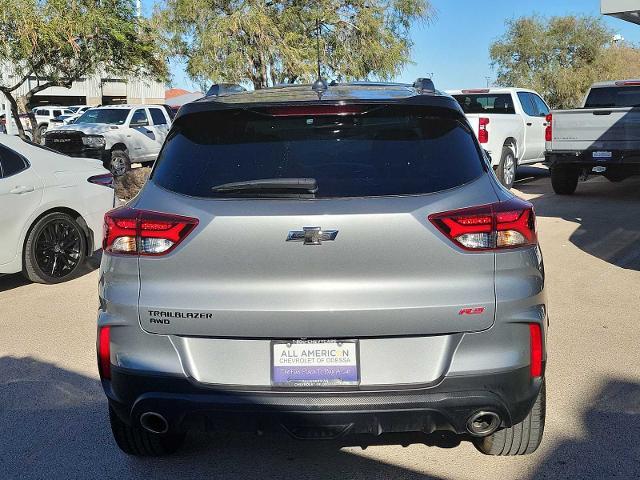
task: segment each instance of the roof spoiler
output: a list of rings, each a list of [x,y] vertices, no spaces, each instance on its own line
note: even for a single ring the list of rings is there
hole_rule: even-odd
[[[431,78],[419,78],[413,83],[413,87],[417,89],[421,93],[435,93],[435,87],[433,82]]]

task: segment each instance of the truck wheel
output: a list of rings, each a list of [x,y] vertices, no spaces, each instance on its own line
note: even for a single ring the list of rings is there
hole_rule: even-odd
[[[554,192],[560,195],[570,195],[574,193],[577,187],[580,172],[578,169],[567,167],[556,167],[551,168],[551,181]]]
[[[44,136],[48,128],[48,125],[44,124],[42,124],[37,127],[36,136],[36,138],[38,143],[44,145],[45,141]]]
[[[508,147],[503,147],[501,159],[496,171],[496,175],[501,184],[507,189],[511,189],[514,182],[517,165],[517,161],[514,153],[512,149]]]
[[[121,150],[113,150],[111,153],[111,157],[109,162],[104,166],[115,176],[121,176],[131,169],[131,164],[128,155],[125,151]]]
[[[546,412],[546,392],[545,385],[543,382],[540,392],[532,409],[528,415],[523,421],[508,428],[499,430],[488,436],[475,441],[476,448],[482,453],[487,455],[502,456],[507,456],[526,455],[535,452],[541,443],[544,431]]]
[[[149,432],[138,426],[130,426],[123,422],[116,414],[110,406],[109,413],[110,424],[113,436],[116,443],[121,450],[128,455],[152,457],[163,456],[171,454],[177,451],[183,445],[186,434],[156,434]]]
[[[84,263],[86,256],[87,239],[82,228],[72,216],[61,212],[54,212],[44,216],[38,220],[29,233],[24,248],[24,263],[23,274],[30,280],[37,283],[53,284],[62,282],[71,278]]]

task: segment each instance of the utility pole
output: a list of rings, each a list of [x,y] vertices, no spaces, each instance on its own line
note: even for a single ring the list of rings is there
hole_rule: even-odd
[[[491,77],[489,76],[485,76],[486,81],[486,85],[488,89],[490,87],[490,83]]]
[[[143,106],[146,102],[146,94],[145,90],[146,86],[143,79],[141,78],[138,80],[140,81],[141,91],[141,97],[140,99]],[[140,32],[139,23],[141,19],[141,0],[136,0],[136,15],[138,23],[138,32]]]

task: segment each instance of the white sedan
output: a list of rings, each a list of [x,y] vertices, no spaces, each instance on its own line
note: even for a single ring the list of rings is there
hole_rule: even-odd
[[[40,146],[26,142],[18,137],[0,134],[0,274],[23,272],[28,279],[41,283],[58,283],[73,277],[89,255],[101,247],[103,217],[106,211],[114,207],[113,178],[99,160],[69,157]]]

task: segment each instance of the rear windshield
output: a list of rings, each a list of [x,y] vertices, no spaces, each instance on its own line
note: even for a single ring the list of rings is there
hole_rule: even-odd
[[[585,108],[629,107],[640,107],[640,86],[626,86],[624,87],[610,87],[594,88],[590,91],[585,104]]]
[[[452,110],[421,110],[393,107],[378,107],[362,115],[337,116],[333,115],[275,116],[246,111],[197,113],[184,117],[175,125],[156,163],[152,176],[157,185],[182,194],[203,197],[221,196],[212,191],[212,187],[228,183],[271,178],[314,178],[317,183],[316,198],[352,197],[421,194],[430,193],[458,186],[479,177],[483,172],[481,156],[473,134]]]
[[[453,96],[458,102],[465,113],[475,114],[475,113],[498,114],[516,114],[511,94],[462,94]]]

